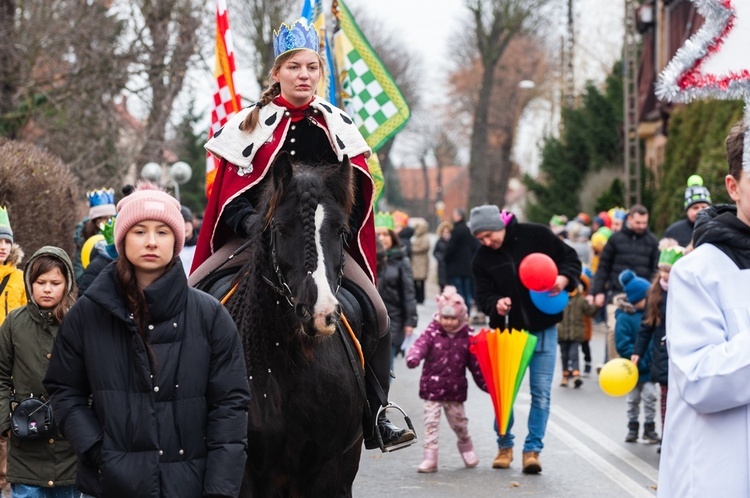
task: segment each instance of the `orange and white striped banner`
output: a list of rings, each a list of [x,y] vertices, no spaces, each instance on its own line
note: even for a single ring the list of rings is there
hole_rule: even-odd
[[[235,63],[234,56],[234,49],[228,17],[226,0],[216,0],[216,20],[215,77],[213,101],[213,108],[211,112],[211,121],[208,134],[209,140],[227,122],[229,118],[241,109],[241,101],[234,84]],[[206,197],[210,195],[219,161],[211,155],[207,153],[206,176]]]

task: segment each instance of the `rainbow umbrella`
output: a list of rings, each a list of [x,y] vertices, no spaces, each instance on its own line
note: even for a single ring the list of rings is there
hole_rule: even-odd
[[[487,384],[489,393],[492,399],[500,433],[502,435],[506,434],[513,406],[524,375],[535,349],[537,338],[525,331],[507,328],[503,330],[497,329],[493,330],[482,329],[473,337],[470,350],[477,358],[483,375]]]

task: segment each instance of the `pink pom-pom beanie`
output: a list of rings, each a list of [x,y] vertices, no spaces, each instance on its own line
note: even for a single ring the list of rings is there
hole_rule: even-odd
[[[117,205],[117,214],[114,227],[116,249],[119,255],[124,257],[124,240],[128,231],[137,223],[150,220],[161,221],[170,227],[175,237],[174,256],[178,255],[184,246],[185,226],[181,212],[181,205],[176,199],[153,184],[144,182],[131,194],[123,198]]]
[[[457,291],[456,287],[452,286],[446,286],[441,294],[437,297],[438,309],[438,315],[443,316],[456,317],[462,325],[468,318],[467,308],[464,299]]]

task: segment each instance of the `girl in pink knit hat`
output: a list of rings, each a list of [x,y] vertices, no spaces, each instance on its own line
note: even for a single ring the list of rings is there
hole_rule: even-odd
[[[177,200],[152,185],[142,185],[118,203],[114,232],[119,258],[100,273],[67,315],[60,327],[44,381],[61,432],[67,435],[77,455],[76,488],[90,496],[173,496],[183,498],[201,498],[207,496],[238,496],[246,458],[247,412],[250,396],[243,350],[235,324],[226,309],[214,298],[189,286],[178,255],[184,243],[184,221]]]
[[[446,286],[442,294],[438,295],[438,311],[432,321],[416,341],[407,354],[406,360],[408,368],[416,368],[423,359],[424,363],[420,384],[420,396],[424,400],[424,424],[425,430],[424,459],[417,469],[419,473],[431,473],[437,471],[438,453],[438,433],[441,409],[445,411],[446,417],[458,440],[458,449],[467,467],[471,468],[477,466],[478,462],[468,430],[468,420],[465,413],[464,402],[467,397],[468,384],[466,374],[467,367],[471,372],[475,381],[482,390],[487,391],[487,387],[476,358],[469,350],[469,340],[472,330],[467,321],[467,309],[464,300],[454,286]]]

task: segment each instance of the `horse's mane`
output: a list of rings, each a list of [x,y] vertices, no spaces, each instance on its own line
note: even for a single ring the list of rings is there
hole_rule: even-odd
[[[280,332],[285,326],[293,330],[301,328],[291,306],[286,305],[284,298],[277,294],[265,280],[277,281],[270,262],[271,225],[282,203],[291,199],[296,199],[300,220],[314,220],[315,208],[325,194],[338,201],[348,221],[354,206],[354,191],[351,178],[340,174],[341,165],[336,163],[312,165],[296,164],[290,181],[278,181],[270,171],[259,187],[261,190],[257,210],[260,215],[248,232],[250,259],[236,276],[237,290],[227,304],[227,308],[236,323],[244,347],[249,375],[253,384],[266,391],[274,391],[269,384],[271,377],[268,366],[269,353],[281,343],[286,346],[293,338]],[[314,264],[315,253],[307,246],[304,251],[305,270]],[[298,341],[313,341],[300,332],[292,334]],[[314,222],[304,222],[305,231],[315,230]],[[306,233],[305,240],[311,240],[315,234]],[[288,359],[293,362],[300,360],[293,356]]]

